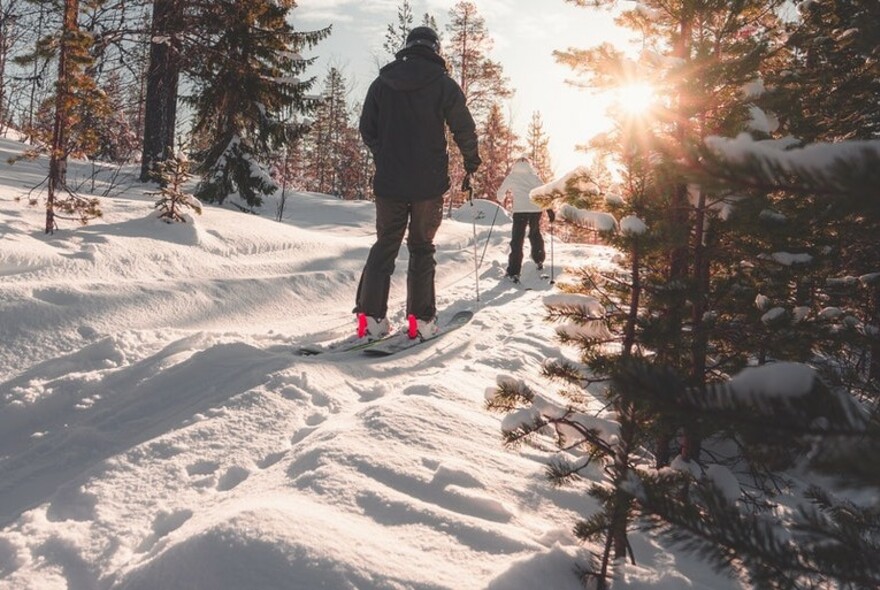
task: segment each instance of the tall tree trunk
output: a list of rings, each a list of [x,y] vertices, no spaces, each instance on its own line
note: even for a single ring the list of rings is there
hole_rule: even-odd
[[[667,214],[669,226],[672,230],[674,242],[670,251],[668,261],[668,278],[671,283],[682,285],[688,279],[688,236],[689,200],[688,187],[682,179],[672,186],[669,210]],[[692,29],[691,17],[687,14],[682,14],[679,28],[680,34],[674,45],[673,56],[688,62],[690,55],[690,46],[689,41]],[[656,458],[658,467],[668,465],[671,453],[669,447],[674,436],[674,432],[667,432],[658,437]],[[684,321],[685,295],[681,295],[677,305],[673,305],[669,313],[670,319],[670,333],[681,334]],[[681,114],[675,133],[680,145],[684,146],[687,136],[687,123],[684,118],[686,97],[682,91],[676,98],[676,103]],[[685,426],[682,450],[690,459],[689,426]],[[673,354],[674,367],[678,364],[677,354]],[[681,342],[677,341],[674,346],[681,347]],[[678,235],[676,231],[684,231],[683,235]]]
[[[180,67],[180,50],[175,32],[179,29],[182,16],[182,0],[157,0],[154,5],[151,33],[150,61],[147,73],[147,88],[145,105],[142,166],[140,178],[142,182],[150,181],[154,164],[165,160],[173,150]]]
[[[4,10],[9,11],[9,6],[4,6],[3,2],[0,2],[0,133],[4,129],[6,117],[6,93],[5,74],[9,48],[9,30],[11,27],[11,14],[5,14]]]
[[[34,131],[34,118],[37,101],[37,91],[40,84],[39,68],[40,58],[34,59],[32,73],[30,79],[29,103],[28,107],[26,131],[26,139],[29,141],[33,139]],[[45,21],[46,11],[42,2],[39,6],[39,13],[36,34],[37,39],[42,39]]]
[[[55,215],[56,194],[64,186],[66,173],[66,137],[71,88],[70,74],[68,70],[68,60],[70,53],[70,45],[77,29],[78,0],[65,0],[61,41],[59,50],[55,113],[53,125],[52,142],[50,150],[49,175],[47,185],[47,193],[45,233],[53,233],[56,226]]]
[[[877,383],[880,383],[880,342],[875,338],[870,347],[870,353],[871,357],[869,369],[869,378]],[[872,322],[875,327],[880,319],[880,285],[874,285],[872,288]]]

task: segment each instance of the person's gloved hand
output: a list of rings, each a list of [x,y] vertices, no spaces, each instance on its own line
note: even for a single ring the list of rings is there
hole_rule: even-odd
[[[556,215],[554,210],[552,209],[547,209],[547,213],[549,221],[552,223],[555,221]]]
[[[464,192],[470,191],[472,189],[471,178],[470,172],[464,176],[461,186],[461,190]]]

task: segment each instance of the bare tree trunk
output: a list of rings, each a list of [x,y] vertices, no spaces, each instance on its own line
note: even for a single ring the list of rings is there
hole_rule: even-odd
[[[871,357],[869,371],[869,378],[880,385],[880,343],[875,339],[870,347],[870,353]],[[872,322],[876,326],[880,316],[880,285],[874,285],[872,289],[872,300],[873,305]]]
[[[33,63],[33,67],[30,80],[30,87],[26,131],[26,136],[29,141],[33,139],[34,119],[37,101],[37,90],[40,85],[40,80],[39,69],[40,59],[36,58]],[[43,30],[45,23],[46,11],[43,4],[40,2],[36,36],[39,41],[43,36]]]
[[[631,263],[631,274],[632,288],[628,315],[624,330],[623,349],[622,356],[626,358],[630,357],[636,341],[636,327],[642,291],[640,267],[641,261],[640,256],[640,252],[638,244],[634,244],[631,251],[632,262]]]
[[[61,41],[59,50],[55,113],[53,125],[52,144],[50,150],[50,156],[48,184],[48,194],[46,206],[46,216],[45,233],[53,234],[56,227],[55,216],[56,196],[60,188],[64,187],[66,172],[66,140],[68,110],[70,101],[71,85],[70,75],[68,69],[68,60],[71,49],[70,45],[77,29],[78,0],[65,0]]]
[[[140,178],[142,182],[150,181],[154,164],[165,160],[173,150],[180,67],[180,53],[175,34],[182,18],[182,0],[157,0],[154,4],[154,9],[151,30],[151,40],[150,61],[147,74],[147,86],[144,125],[142,166]]]
[[[692,314],[691,373],[691,386],[702,388],[706,382],[708,343],[708,335],[704,317],[708,309],[710,282],[709,274],[710,270],[708,247],[711,233],[706,216],[706,197],[701,188],[694,225],[693,266],[694,287]],[[701,448],[701,434],[696,424],[685,425],[685,438],[681,453],[684,460],[698,460]]]
[[[6,100],[6,94],[5,73],[9,47],[9,32],[11,17],[5,12],[9,12],[9,6],[4,7],[2,1],[0,1],[0,133],[4,129],[4,125],[6,117],[6,110],[5,106]]]
[[[6,2],[0,1],[0,132],[4,131],[12,120],[11,107],[15,93],[7,83],[7,68],[13,47],[23,36],[24,28],[20,22],[22,11],[19,0],[10,0]]]

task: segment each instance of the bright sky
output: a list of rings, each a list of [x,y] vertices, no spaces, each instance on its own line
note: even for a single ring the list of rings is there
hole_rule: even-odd
[[[588,48],[606,41],[624,42],[627,35],[614,25],[612,15],[608,11],[581,8],[559,0],[473,0],[495,44],[490,57],[501,63],[516,93],[509,103],[516,131],[523,137],[533,111],[540,111],[549,138],[555,173],[559,176],[588,161],[586,154],[575,151],[575,145],[585,143],[594,135],[607,127],[603,104],[588,92],[564,83],[573,75],[571,70],[555,61],[551,52],[571,47]],[[353,102],[359,101],[381,66],[390,59],[382,47],[387,26],[396,22],[400,0],[300,0],[294,14],[295,27],[308,31],[333,23],[333,32],[330,38],[320,43],[311,55],[320,57],[310,72],[322,81],[330,64],[340,67],[349,79]],[[444,35],[450,9],[457,0],[411,0],[417,23],[426,11],[434,15]]]

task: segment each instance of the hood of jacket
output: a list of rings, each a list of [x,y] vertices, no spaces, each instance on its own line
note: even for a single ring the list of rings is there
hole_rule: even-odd
[[[446,62],[428,47],[417,45],[397,52],[395,61],[388,64],[381,69],[379,76],[382,82],[394,90],[406,92],[418,90],[429,85],[446,74]]]
[[[529,161],[521,159],[515,162],[512,166],[510,172],[511,175],[529,175],[527,176],[538,177],[537,172]]]

